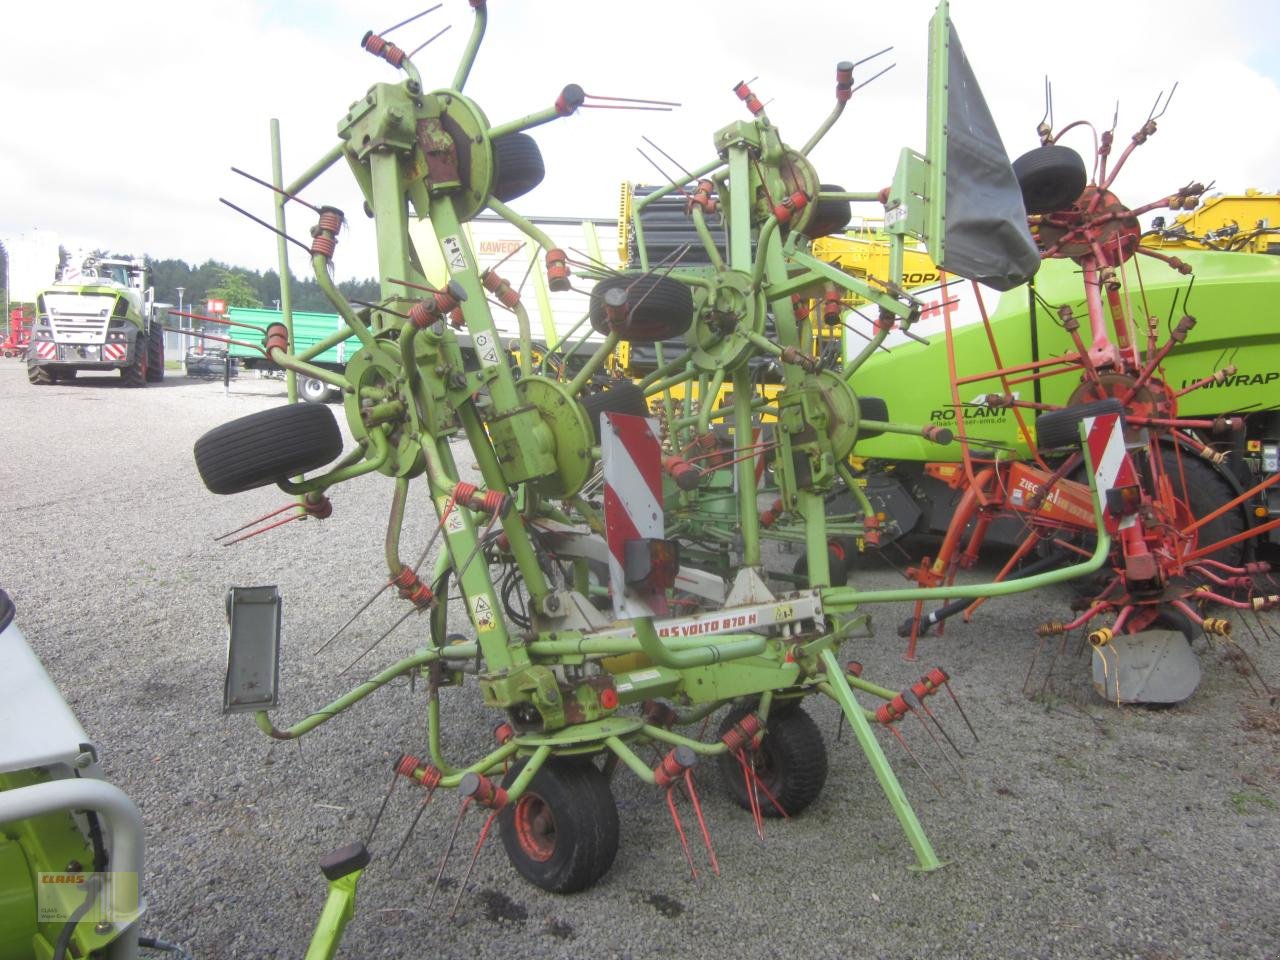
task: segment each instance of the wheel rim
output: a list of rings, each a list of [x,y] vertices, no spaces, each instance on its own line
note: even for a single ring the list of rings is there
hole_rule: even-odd
[[[550,808],[543,799],[535,794],[526,794],[517,801],[513,816],[516,835],[522,852],[531,859],[540,862],[547,862],[555,852],[556,834],[555,818]]]

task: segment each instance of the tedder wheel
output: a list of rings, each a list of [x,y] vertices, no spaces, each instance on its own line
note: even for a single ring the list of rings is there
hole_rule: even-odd
[[[134,355],[132,361],[120,370],[124,387],[134,388],[144,387],[148,379],[148,364],[147,359],[148,347],[145,340],[140,336],[135,339],[134,346]]]
[[[1235,492],[1223,476],[1210,465],[1193,454],[1184,450],[1179,458],[1171,448],[1161,444],[1161,455],[1165,471],[1172,486],[1173,495],[1185,503],[1193,518],[1198,519],[1212,512],[1235,497]],[[1196,532],[1197,544],[1205,547],[1245,531],[1247,522],[1242,508],[1232,510],[1207,523]],[[1245,560],[1246,543],[1242,541],[1230,545],[1210,555],[1213,560],[1237,566]]]
[[[299,376],[297,386],[299,398],[305,402],[319,404],[327,403],[330,397],[330,386],[317,378],[303,376]]]
[[[165,373],[164,356],[164,328],[157,322],[153,322],[148,333],[147,346],[147,358],[146,381],[152,383],[163,381]]]
[[[795,816],[808,807],[819,795],[826,781],[828,767],[825,743],[814,721],[801,706],[790,709],[770,712],[767,728],[755,757],[755,772],[762,785],[788,816]],[[744,809],[751,809],[751,803],[738,760],[727,752],[716,759],[730,797]],[[718,728],[721,737],[755,708],[754,702],[733,707]],[[779,811],[761,790],[759,805],[762,816],[780,817]]]
[[[852,216],[851,204],[849,200],[819,197],[809,223],[802,232],[807,236],[814,239],[843,231],[847,226]],[[820,192],[845,192],[843,187],[830,184],[820,184]]]
[[[536,141],[525,133],[515,132],[498,138],[492,141],[494,161],[494,176],[492,194],[496,199],[505,203],[527,194],[541,183],[545,174],[544,162]]]
[[[858,396],[859,410],[859,427],[857,435],[857,440],[865,440],[883,435],[883,431],[863,428],[861,423],[865,420],[871,420],[885,422],[889,422],[889,413],[886,401],[880,397],[866,396]]]
[[[1036,444],[1042,450],[1052,450],[1078,446],[1080,442],[1078,424],[1087,418],[1114,413],[1124,414],[1123,404],[1117,399],[1106,399],[1051,411],[1040,416],[1036,422]]]
[[[27,370],[29,382],[34,385],[51,385],[55,378],[47,366],[39,365],[29,366]]]
[[[194,451],[197,468],[206,487],[215,494],[231,494],[275,483],[327,464],[342,452],[342,436],[330,407],[294,404],[264,410],[226,423],[210,431],[196,441]]]
[[[653,274],[611,276],[597,283],[590,293],[589,314],[593,328],[604,335],[617,328],[623,341],[649,343],[682,336],[689,328],[693,319],[693,300],[689,287],[673,279]],[[614,326],[606,314],[606,303],[620,309],[624,319]],[[618,291],[610,297],[611,291]]]
[[[1070,148],[1056,144],[1048,144],[1025,153],[1013,162],[1012,168],[1021,189],[1027,214],[1047,214],[1069,207],[1083,192],[1088,178],[1084,163],[1080,155]]]
[[[587,412],[597,443],[601,440],[600,413],[619,413],[640,416],[648,416],[650,412],[643,391],[638,384],[631,380],[624,379],[613,381],[606,389],[581,396],[580,403]]]
[[[833,541],[828,543],[828,563],[830,575],[830,586],[845,586],[848,581],[850,566],[845,547],[841,544]],[[797,560],[793,568],[793,573],[808,586],[807,555],[801,555]]]
[[[559,894],[582,891],[597,882],[612,866],[619,844],[619,824],[617,810],[606,776],[588,760],[550,759],[535,775],[526,791],[499,814],[500,835],[511,864],[526,880],[543,889]],[[522,760],[510,769],[502,784],[508,788],[527,762]]]

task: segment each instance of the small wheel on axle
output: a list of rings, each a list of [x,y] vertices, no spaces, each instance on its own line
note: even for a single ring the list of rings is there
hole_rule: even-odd
[[[763,789],[758,799],[761,815],[768,817],[781,817],[778,807],[789,816],[796,816],[817,799],[825,783],[828,767],[825,743],[816,724],[804,709],[798,705],[791,709],[771,710],[765,734],[755,755],[755,772]],[[752,809],[751,801],[738,760],[726,753],[717,758],[721,775],[729,795],[743,809]],[[722,722],[718,732],[722,736],[756,708],[754,702],[733,707]],[[768,796],[777,801],[777,808]]]
[[[521,876],[538,887],[556,893],[573,893],[594,885],[611,868],[619,845],[619,824],[617,810],[606,776],[587,760],[551,759],[535,774],[527,790],[499,815],[499,830],[509,861]],[[513,766],[502,782],[508,788],[526,765],[523,760]]]

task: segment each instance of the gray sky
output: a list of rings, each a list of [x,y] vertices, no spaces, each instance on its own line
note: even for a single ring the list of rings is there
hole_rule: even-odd
[[[286,178],[307,166],[333,142],[336,119],[375,81],[395,82],[396,71],[358,48],[364,30],[386,28],[423,7],[380,0],[225,0],[215,3],[125,0],[110,5],[64,0],[56,5],[5,3],[6,55],[0,63],[0,99],[5,118],[0,164],[0,238],[16,239],[54,233],[63,243],[201,262],[209,258],[261,268],[275,265],[273,237],[216,202],[223,195],[270,218],[269,195],[228,170],[231,164],[269,175],[268,119],[277,116],[283,125]],[[897,68],[856,94],[838,125],[812,156],[823,181],[860,191],[888,184],[901,146],[924,147],[926,33],[932,0],[866,3],[859,0],[733,0],[617,2],[606,0],[497,0],[491,3],[488,33],[467,88],[494,124],[550,105],[564,83],[577,82],[590,93],[681,101],[673,114],[587,110],[534,131],[548,165],[545,184],[515,204],[526,215],[614,216],[621,181],[653,182],[659,176],[635,150],[645,134],[689,169],[711,160],[713,131],[747,115],[729,88],[748,78],[788,143],[802,144],[834,102],[834,65],[894,45],[893,52],[856,72],[858,82],[891,61]],[[1119,0],[1060,3],[953,0],[951,14],[1012,158],[1036,145],[1034,129],[1043,112],[1043,77],[1051,76],[1057,127],[1081,118],[1104,128],[1119,102],[1118,151],[1145,118],[1158,93],[1180,84],[1155,138],[1136,152],[1116,186],[1121,198],[1136,206],[1196,178],[1228,192],[1280,188],[1274,158],[1278,152],[1280,4],[1258,1]],[[429,88],[448,85],[471,24],[466,0],[444,0],[444,7],[390,36],[409,50],[448,23],[452,30],[415,59]],[[307,200],[344,207],[351,219],[335,260],[340,278],[375,273],[370,229],[345,168],[338,167],[306,192]],[[294,206],[290,231],[304,239],[312,214]],[[1066,141],[1088,156],[1093,138],[1079,130]]]

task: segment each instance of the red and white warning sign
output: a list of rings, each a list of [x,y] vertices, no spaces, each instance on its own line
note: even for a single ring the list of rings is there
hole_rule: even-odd
[[[1136,471],[1131,458],[1127,456],[1124,441],[1122,420],[1120,414],[1112,413],[1085,419],[1087,441],[1094,474],[1095,487],[1102,504],[1107,505],[1107,490],[1135,485],[1137,481]],[[1106,528],[1110,534],[1137,523],[1137,514],[1116,518],[1109,510],[1105,510]]]
[[[604,486],[604,516],[609,558],[610,584],[615,618],[662,615],[668,611],[664,592],[632,589],[627,586],[625,572],[626,544],[631,541],[663,538],[664,532],[662,464],[658,422],[653,418],[604,412],[602,416],[601,446]]]

